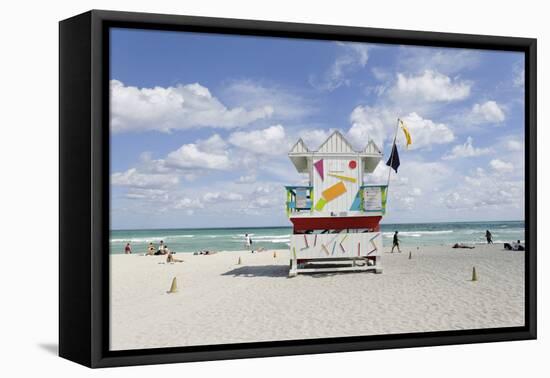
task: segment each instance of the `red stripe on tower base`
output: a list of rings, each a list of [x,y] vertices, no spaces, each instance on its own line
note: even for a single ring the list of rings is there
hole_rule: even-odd
[[[369,216],[361,217],[300,217],[290,218],[290,219],[294,226],[294,233],[302,233],[309,230],[333,230],[356,229],[371,229],[376,232],[380,231],[379,223],[382,217],[380,216]]]

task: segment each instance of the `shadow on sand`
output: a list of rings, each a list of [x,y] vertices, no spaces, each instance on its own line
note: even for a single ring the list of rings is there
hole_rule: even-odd
[[[289,269],[288,266],[280,265],[264,265],[262,266],[244,266],[233,269],[222,274],[222,275],[226,276],[243,277],[287,277]]]
[[[289,267],[284,265],[265,265],[261,266],[244,266],[233,269],[222,274],[223,276],[244,277],[288,277],[289,271]],[[301,273],[301,275],[308,276],[314,278],[320,278],[329,277],[337,275],[344,275],[363,274],[367,272],[351,271],[339,272],[319,272]],[[345,267],[350,265],[339,265],[337,264],[327,265],[318,264],[314,266],[318,268],[323,267],[327,268],[332,267]]]

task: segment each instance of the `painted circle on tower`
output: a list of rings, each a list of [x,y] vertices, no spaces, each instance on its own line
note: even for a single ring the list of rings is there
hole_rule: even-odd
[[[357,162],[354,160],[349,161],[349,165],[348,163],[350,169],[355,169],[357,166]]]

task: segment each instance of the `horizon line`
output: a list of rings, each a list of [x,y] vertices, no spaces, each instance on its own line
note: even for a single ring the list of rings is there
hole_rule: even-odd
[[[157,228],[130,228],[110,229],[110,231],[136,231],[147,230],[154,231],[177,230],[199,230],[210,229],[214,230],[233,229],[251,229],[274,228],[292,228],[292,224],[287,226],[243,226],[221,227],[199,227],[185,228],[179,227]],[[503,222],[525,222],[525,220],[478,220],[476,221],[448,221],[426,222],[414,222],[392,223],[381,223],[381,225],[400,225],[423,224],[431,224],[454,223],[480,223]]]

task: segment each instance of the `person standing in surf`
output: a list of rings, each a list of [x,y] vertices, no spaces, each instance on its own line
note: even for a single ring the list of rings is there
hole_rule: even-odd
[[[249,234],[245,234],[245,244],[246,248],[251,250],[251,253],[254,253],[253,246],[252,247],[253,242]]]
[[[490,231],[488,230],[486,230],[486,234],[485,235],[487,242],[487,244],[493,244],[492,237],[492,235]]]

